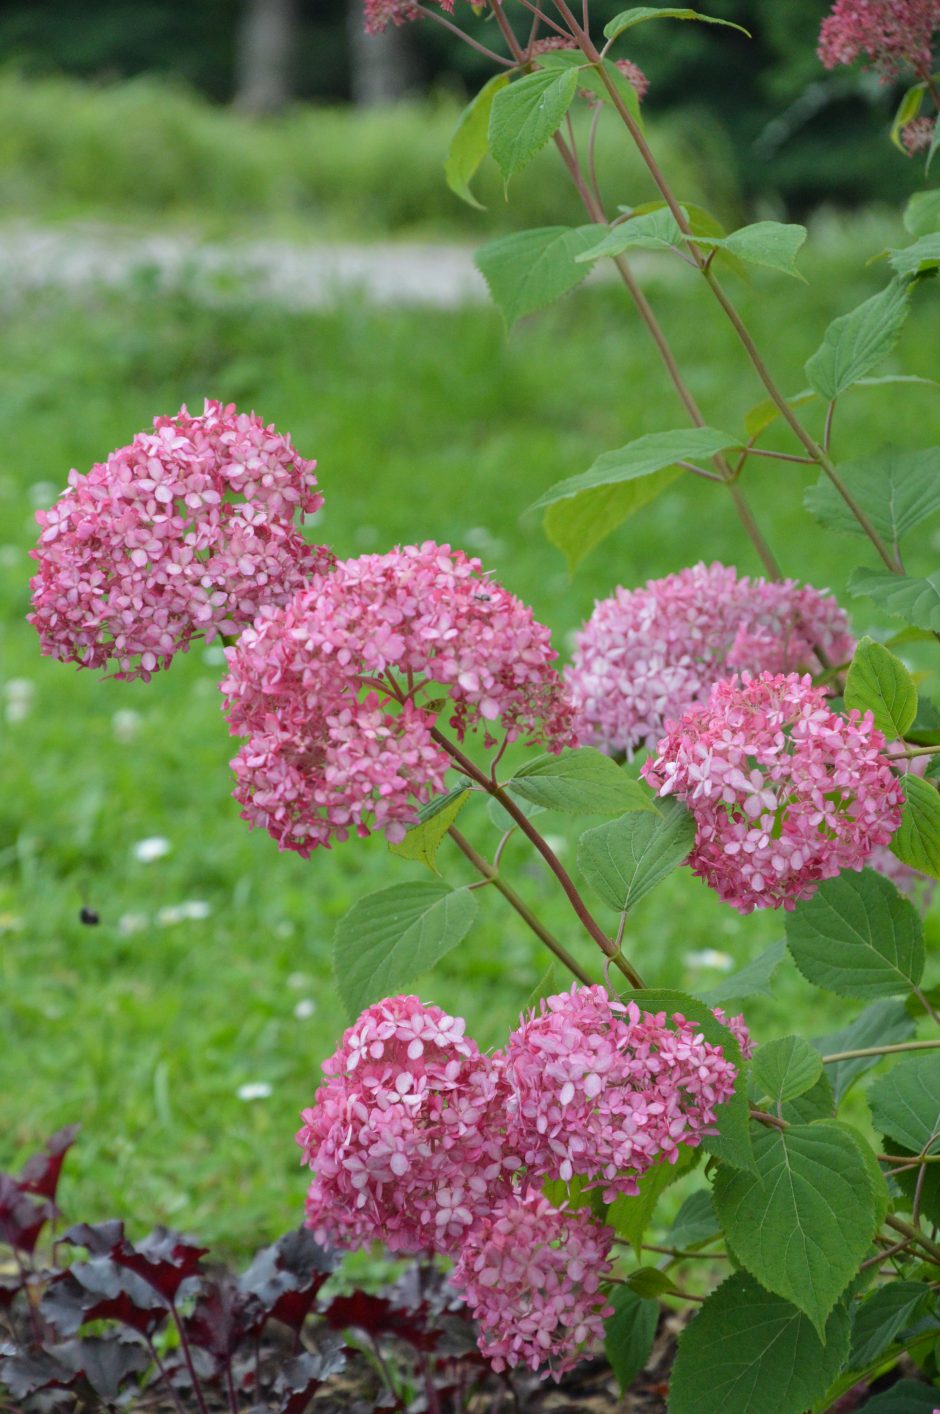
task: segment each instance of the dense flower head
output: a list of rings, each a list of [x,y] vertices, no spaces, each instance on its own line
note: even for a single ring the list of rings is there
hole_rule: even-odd
[[[849,659],[855,646],[845,614],[829,594],[791,580],[774,582],[737,576],[736,569],[717,563],[701,563],[633,590],[618,587],[611,597],[597,602],[593,613],[576,637],[576,650],[565,680],[576,711],[576,728],[582,741],[612,752],[654,748],[668,719],[679,717],[691,704],[705,700],[714,683],[733,670],[782,673],[799,669],[820,670],[814,650],[817,645],[833,663]]]
[[[604,1339],[603,1321],[613,1312],[600,1288],[611,1267],[608,1257],[614,1234],[585,1211],[557,1210],[542,1194],[510,1195],[495,1202],[491,1213],[469,1233],[450,1281],[461,1292],[479,1326],[478,1345],[497,1371],[521,1365],[550,1374],[556,1381],[583,1358],[587,1348]]]
[[[419,804],[441,788],[449,759],[430,735],[436,717],[421,706],[421,692],[449,692],[451,725],[460,739],[472,727],[498,724],[508,737],[538,736],[554,751],[572,741],[570,709],[556,670],[548,630],[534,620],[530,609],[482,573],[479,560],[428,541],[383,555],[369,555],[337,564],[328,574],[318,576],[284,608],[257,621],[228,652],[227,713],[233,732],[250,737],[234,762],[238,785],[235,792],[250,823],[263,825],[283,846],[306,854],[355,828],[361,835],[381,827],[395,840],[415,821]]]
[[[705,704],[692,705],[678,721],[670,721],[657,753],[643,765],[642,774],[659,795],[674,795],[685,802],[694,816],[698,833],[688,863],[726,901],[745,914],[757,907],[794,907],[797,901],[811,896],[821,880],[836,876],[843,868],[862,869],[875,847],[887,844],[900,824],[903,792],[883,752],[885,741],[868,714],[831,712],[822,689],[813,687],[809,675],[765,673],[719,681]]]
[[[823,22],[820,32],[818,54],[826,69],[851,64],[862,56],[876,67],[885,79],[891,79],[904,66],[924,74],[930,70],[934,32],[940,25],[940,0],[836,0],[831,12]]]
[[[322,1241],[353,1248],[380,1239],[394,1252],[453,1251],[467,1231],[509,1186],[518,1162],[507,1149],[500,1132],[503,1107],[499,1069],[464,1035],[465,1023],[411,996],[398,996],[373,1005],[346,1032],[336,1053],[322,1066],[326,1079],[317,1091],[313,1107],[304,1111],[297,1140],[315,1174],[306,1203],[306,1222]]]
[[[927,151],[931,146],[936,120],[928,117],[919,117],[903,125],[901,129],[900,136],[905,149],[909,155],[913,156],[922,151]]]
[[[286,602],[313,572],[332,563],[328,551],[305,544],[294,519],[319,509],[323,498],[316,489],[315,463],[298,456],[289,439],[254,415],[238,414],[234,406],[207,400],[203,415],[191,417],[184,407],[176,417],[157,417],[153,432],[143,432],[84,475],[72,470],[67,488],[53,507],[36,513],[42,532],[33,556],[40,567],[31,582],[34,606],[29,618],[39,632],[45,654],[96,669],[113,662],[118,678],[145,678],[189,646],[194,637],[237,633],[265,608]]]
[[[364,0],[364,26],[367,33],[374,35],[382,32],[391,24],[398,26],[419,19],[420,12],[413,0]],[[441,7],[448,14],[453,12],[454,0],[437,0]]]
[[[636,1004],[614,1001],[602,985],[576,987],[542,1001],[510,1036],[504,1059],[508,1090],[509,1140],[523,1156],[528,1179],[572,1179],[576,1174],[604,1186],[604,1201],[612,1201],[617,1193],[636,1195],[639,1176],[658,1160],[676,1161],[680,1143],[693,1147],[715,1131],[716,1107],[732,1095],[737,1071],[719,1047],[706,1042],[694,1023],[676,1015],[642,1013]],[[742,1017],[727,1025],[748,1045]]]

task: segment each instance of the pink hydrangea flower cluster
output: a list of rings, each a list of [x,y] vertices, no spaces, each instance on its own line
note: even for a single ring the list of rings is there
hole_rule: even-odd
[[[448,547],[430,543],[341,562],[327,575],[316,576],[286,607],[259,620],[228,653],[229,674],[222,686],[232,732],[250,737],[233,764],[238,781],[235,794],[249,823],[265,827],[281,846],[305,854],[354,830],[363,835],[381,827],[395,841],[416,821],[418,804],[442,789],[449,758],[431,737],[435,716],[419,705],[422,683],[449,690],[452,726],[460,738],[472,727],[497,723],[508,736],[539,736],[555,751],[572,741],[571,711],[553,660],[549,631],[535,621],[530,609],[482,573],[480,562]]]
[[[433,1251],[459,1257],[454,1278],[481,1325],[480,1345],[498,1368],[523,1362],[558,1377],[600,1333],[607,1302],[600,1290],[613,1234],[585,1210],[573,1214],[548,1202],[538,1191],[543,1179],[600,1178],[609,1195],[636,1191],[636,1176],[657,1159],[675,1162],[680,1142],[692,1145],[714,1130],[715,1107],[732,1094],[736,1069],[681,1016],[652,1015],[611,999],[603,987],[572,987],[523,1019],[504,1050],[485,1057],[465,1034],[464,1022],[410,996],[392,997],[365,1010],[323,1068],[325,1077],[296,1137],[314,1174],[306,1202],[306,1222],[322,1242],[358,1247],[379,1239],[395,1252]],[[716,1010],[749,1055],[751,1046],[742,1017],[729,1022]]]
[[[826,69],[851,64],[864,55],[887,81],[906,66],[923,75],[930,72],[935,29],[940,28],[940,3],[936,0],[836,0],[831,12],[823,22],[820,33],[818,54]]]
[[[420,12],[413,0],[364,0],[364,26],[367,33],[373,35],[380,33],[391,24],[399,26],[420,18]],[[443,10],[449,14],[453,12],[454,0],[437,0]]]
[[[473,1223],[490,1210],[499,1193],[509,1192],[510,1174],[520,1164],[505,1148],[501,1130],[499,1067],[465,1036],[465,1023],[411,996],[399,996],[371,1006],[344,1035],[339,1050],[322,1067],[327,1078],[317,1091],[313,1107],[303,1112],[303,1126],[296,1137],[316,1174],[307,1197],[306,1220],[322,1240],[361,1247],[379,1239],[395,1252],[454,1251]]]
[[[813,648],[818,645],[830,661],[838,663],[850,658],[855,646],[845,614],[829,594],[791,580],[775,582],[738,576],[736,570],[716,562],[708,566],[702,563],[630,591],[620,586],[610,598],[596,602],[594,612],[576,637],[574,660],[566,673],[566,683],[576,711],[576,728],[582,741],[608,751],[632,752],[654,748],[668,719],[677,718],[694,703],[704,701],[714,684],[732,671],[784,673],[798,669],[821,670]]]
[[[936,120],[928,117],[919,117],[902,126],[900,134],[901,140],[909,156],[913,156],[922,151],[927,151],[931,144]]]
[[[596,1222],[586,1210],[560,1212],[544,1197],[534,1192],[498,1200],[492,1211],[469,1235],[450,1281],[463,1295],[480,1328],[478,1345],[497,1371],[521,1365],[550,1374],[557,1380],[577,1363],[583,1350],[604,1340],[604,1319],[614,1313],[600,1287],[611,1270],[608,1254],[614,1233]]]
[[[203,415],[192,417],[184,407],[177,416],[155,418],[153,432],[138,435],[84,475],[72,471],[67,489],[51,509],[36,513],[42,535],[32,555],[40,567],[31,582],[34,606],[29,618],[39,632],[44,654],[96,669],[114,663],[116,677],[146,679],[201,635],[208,641],[220,634],[236,634],[266,607],[284,603],[313,572],[332,563],[329,551],[306,544],[294,520],[319,509],[324,498],[316,489],[315,463],[298,456],[289,439],[254,415],[238,414],[234,406],[207,400]]]
[[[692,705],[677,722],[669,722],[656,756],[645,762],[641,773],[660,796],[673,795],[686,802],[696,821],[696,841],[688,863],[729,904],[745,914],[757,907],[795,907],[796,901],[812,896],[819,882],[847,868],[861,870],[877,846],[887,844],[900,824],[903,792],[883,752],[884,736],[873,727],[871,713],[832,713],[822,690],[814,687],[808,674],[764,674],[719,682],[705,704]]]
[[[510,1132],[532,1178],[560,1178],[568,1182],[576,1174],[604,1185],[603,1200],[611,1202],[618,1193],[637,1195],[639,1177],[657,1160],[676,1161],[679,1143],[695,1147],[704,1136],[714,1132],[715,1107],[733,1094],[736,1070],[717,1047],[706,1042],[692,1022],[677,1014],[667,1026],[665,1014],[642,1014],[636,1004],[613,1002],[603,986],[584,987],[547,999],[510,1037],[506,1052]]]

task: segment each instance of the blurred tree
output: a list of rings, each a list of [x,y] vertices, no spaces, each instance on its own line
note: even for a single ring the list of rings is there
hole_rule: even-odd
[[[361,0],[350,0],[348,14],[348,31],[351,98],[359,106],[374,106],[400,99],[412,86],[417,77],[407,28],[391,26],[379,35],[367,35],[363,27]]]
[[[244,0],[237,36],[235,59],[235,105],[247,112],[258,114],[272,113],[283,109],[293,95],[293,61],[298,39],[297,25],[298,15],[296,0]]]

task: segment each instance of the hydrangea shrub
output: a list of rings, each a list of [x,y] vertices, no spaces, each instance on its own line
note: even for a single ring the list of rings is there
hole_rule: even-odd
[[[597,33],[588,1],[484,0],[485,27],[465,36],[497,71],[460,118],[447,162],[447,182],[466,201],[479,163],[494,160],[506,182],[548,143],[585,205],[585,225],[514,233],[483,246],[477,261],[509,326],[574,288],[593,266],[612,261],[685,412],[685,424],[635,438],[543,492],[545,532],[574,568],[618,524],[689,475],[710,482],[751,540],[754,567],[699,563],[641,585],[621,566],[560,667],[548,628],[461,549],[429,542],[345,561],[305,540],[301,521],[321,505],[311,463],[261,418],[209,400],[202,415],[166,417],[70,484],[54,508],[41,513],[32,618],[47,654],[145,680],[199,637],[225,639],[224,710],[237,747],[234,793],[246,821],[324,869],[323,848],[382,831],[393,855],[429,868],[357,901],[336,929],[335,976],[351,1020],[303,1117],[297,1141],[311,1170],[305,1219],[317,1242],[435,1256],[476,1318],[480,1350],[498,1372],[522,1366],[557,1379],[602,1342],[625,1389],[650,1353],[658,1306],[695,1310],[681,1337],[668,1402],[673,1414],[791,1414],[858,1407],[858,1391],[903,1360],[928,1383],[938,1381],[940,1019],[921,918],[940,872],[939,714],[903,660],[908,644],[940,638],[936,577],[907,574],[902,542],[940,508],[940,450],[883,449],[854,464],[839,449],[844,394],[869,382],[940,265],[940,191],[924,188],[904,211],[910,242],[887,253],[884,288],[807,343],[806,392],[787,398],[723,284],[746,266],[779,300],[807,234],[802,226],[764,220],[730,232],[672,188],[646,138],[642,107],[649,86],[627,51],[636,25],[681,20],[738,28],[683,7],[626,9]],[[473,928],[482,885],[499,895],[575,980],[524,1012],[503,1046],[484,1053],[458,1019],[409,990]],[[641,974],[630,930],[633,908],[682,867],[739,914],[774,908],[787,936],[723,983],[720,1007]],[[913,78],[890,135],[908,155],[937,148],[936,0],[837,0],[818,41],[823,65],[868,64],[886,81]],[[655,251],[703,282],[764,398],[730,431],[707,422],[630,263],[634,251]],[[902,623],[893,643],[861,636],[829,590],[789,578],[748,500],[748,483],[787,464],[819,474],[805,507],[825,533],[856,533],[864,550],[849,591]],[[647,165],[661,198],[640,208],[597,189],[591,153],[599,123],[617,124]],[[504,844],[515,833],[529,842],[569,907],[570,933],[554,935],[505,876]],[[806,1009],[788,1036],[750,1038],[746,1004],[786,965],[806,988]],[[463,30],[464,0],[365,0],[366,29],[421,21]],[[659,1195],[680,1175],[695,1183],[665,1244],[647,1241]],[[540,825],[550,811],[591,818],[569,860]],[[836,995],[846,1020],[836,1035],[813,1035],[812,988]],[[446,879],[451,845],[478,876],[472,885]],[[585,152],[568,117],[575,104],[593,107]],[[871,1410],[920,1408],[877,1396]]]

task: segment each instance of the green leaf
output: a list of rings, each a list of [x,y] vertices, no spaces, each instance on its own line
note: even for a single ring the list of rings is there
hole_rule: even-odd
[[[637,480],[583,492],[569,500],[561,501],[547,508],[543,518],[543,526],[548,540],[565,554],[569,570],[572,574],[586,555],[604,538],[669,487],[682,473],[681,468],[668,468]]]
[[[916,1154],[940,1152],[940,1052],[929,1051],[904,1057],[873,1085],[868,1095],[873,1121],[876,1128]]]
[[[809,1124],[816,1120],[834,1118],[836,1110],[835,1098],[832,1087],[824,1072],[813,1086],[802,1094],[790,1100],[784,1101],[779,1108],[779,1116],[789,1124]]]
[[[664,1160],[656,1164],[638,1179],[639,1193],[633,1196],[619,1195],[608,1209],[605,1221],[618,1235],[632,1246],[637,1260],[641,1262],[643,1239],[661,1195],[669,1187],[694,1168],[700,1157],[699,1151],[680,1145],[678,1160],[674,1164]]]
[[[823,1056],[884,1045],[891,1045],[905,1041],[913,1035],[915,1027],[903,1001],[892,998],[886,998],[870,1004],[853,1022],[841,1030],[813,1039],[813,1044]],[[879,1063],[881,1056],[872,1056],[831,1063],[824,1068],[833,1088],[836,1101],[840,1101],[858,1078]]]
[[[488,803],[487,812],[492,823],[502,832],[510,829],[517,828],[516,823],[499,801],[491,797]],[[544,812],[544,807],[517,796],[509,785],[504,785],[502,789],[512,797],[515,805],[520,809],[527,819],[531,819]]]
[[[938,1397],[936,1386],[931,1386],[909,1379],[903,1379],[866,1402],[860,1410],[860,1414],[935,1414]]]
[[[497,93],[510,82],[505,72],[491,78],[463,110],[452,137],[444,170],[447,184],[454,194],[471,206],[480,210],[485,209],[470,190],[469,183],[489,150],[488,131],[492,105]]]
[[[747,1072],[735,1035],[716,1018],[712,1009],[706,1004],[685,993],[669,989],[644,989],[624,992],[621,1000],[634,1000],[642,1010],[652,1013],[665,1012],[668,1018],[678,1013],[695,1023],[708,1043],[721,1046],[725,1058],[735,1065],[737,1072],[733,1096],[716,1107],[718,1134],[703,1141],[702,1149],[736,1168],[749,1168],[752,1164],[747,1087]]]
[[[803,276],[796,267],[795,259],[807,236],[806,228],[801,225],[762,221],[739,229],[724,237],[696,236],[697,243],[704,247],[722,249],[749,263],[777,270],[803,280]]]
[[[876,728],[891,740],[905,736],[916,715],[918,697],[914,681],[904,664],[886,648],[865,636],[857,645],[846,679],[844,698],[846,708],[872,712]]]
[[[838,467],[840,474],[852,495],[880,535],[896,548],[903,536],[940,508],[940,446],[914,451],[888,446],[880,453]],[[823,475],[817,483],[805,492],[804,506],[824,527],[846,533],[865,534],[855,516],[827,476]]]
[[[922,579],[893,574],[885,570],[858,568],[850,575],[848,587],[853,596],[868,595],[884,611],[922,629],[940,632],[940,570]]]
[[[609,106],[613,106],[613,99],[601,71],[616,91],[637,125],[642,130],[644,126],[637,94],[629,80],[610,60],[605,58],[600,65],[589,64],[581,52],[560,50],[547,52],[538,56],[537,61],[541,69],[572,70],[576,73],[578,91],[587,91]]]
[[[617,1286],[608,1297],[615,1313],[605,1321],[605,1353],[618,1382],[621,1393],[625,1393],[636,1377],[643,1369],[649,1357],[658,1322],[659,1306],[657,1300],[640,1297],[629,1286]]]
[[[855,1309],[853,1324],[849,1368],[861,1370],[877,1360],[901,1332],[927,1310],[931,1303],[932,1295],[930,1288],[925,1283],[894,1280],[879,1288]]]
[[[575,257],[596,240],[597,226],[572,227],[555,226],[513,233],[490,242],[476,251],[475,262],[486,281],[494,301],[501,311],[508,329],[517,320],[549,304],[579,284],[588,274],[588,266],[575,264]]]
[[[918,116],[924,95],[928,86],[924,81],[907,89],[901,99],[893,120],[890,132],[890,139],[894,144],[905,156],[909,156],[901,137],[901,130]]]
[[[912,246],[891,250],[890,255],[890,264],[897,274],[903,276],[917,275],[937,268],[940,263],[940,233],[930,233],[917,240]]]
[[[671,211],[665,205],[649,213],[633,217],[612,227],[606,236],[578,257],[579,262],[596,260],[605,257],[614,257],[632,249],[669,250],[682,245],[685,238]]]
[[[577,74],[572,70],[561,72],[540,69],[517,80],[495,94],[492,104],[488,133],[490,150],[506,181],[525,166],[538,151],[548,142],[560,125],[575,95],[578,84]]]
[[[904,225],[910,234],[917,238],[940,229],[940,189],[916,192],[908,200],[903,216]]]
[[[716,986],[700,994],[702,1000],[712,1006],[722,1005],[726,1002],[756,995],[773,996],[771,981],[786,953],[786,943],[783,938],[772,943],[760,954],[743,968],[730,975]]]
[[[813,897],[800,901],[786,919],[787,942],[797,967],[811,983],[843,996],[865,999],[906,992],[921,979],[924,963],[922,924],[915,908],[885,877],[869,869],[860,872],[844,871],[837,877],[822,882]]]
[[[940,878],[940,796],[934,784],[909,773],[901,779],[905,800],[901,825],[890,844],[891,851],[904,863],[933,878]]]
[[[583,875],[605,901],[619,913],[629,910],[664,878],[685,861],[695,842],[695,823],[690,813],[681,802],[667,798],[659,802],[656,813],[630,814],[585,832],[581,837],[578,848],[578,865]]]
[[[630,777],[609,757],[589,746],[559,753],[541,755],[520,768],[509,784],[513,793],[545,808],[576,814],[619,814],[629,811],[646,811],[659,814],[650,790]]]
[[[705,1189],[695,1191],[685,1199],[667,1235],[667,1245],[683,1250],[694,1250],[720,1234],[721,1230],[716,1217],[710,1191]]]
[[[834,1310],[827,1323],[822,1341],[809,1320],[793,1305],[768,1292],[743,1271],[729,1276],[707,1299],[680,1337],[670,1385],[670,1414],[771,1414],[802,1414],[823,1396],[840,1369],[848,1350],[850,1327],[849,1315],[841,1305]]]
[[[834,399],[864,375],[894,348],[909,310],[909,295],[907,285],[898,279],[849,313],[834,320],[827,330],[819,350],[806,362],[805,369],[812,387],[827,401]]]
[[[628,29],[652,19],[670,19],[701,22],[733,28],[751,38],[750,32],[742,26],[728,20],[704,14],[685,7],[671,7],[644,6],[632,8],[619,14],[604,27],[604,35],[609,40],[613,40]]]
[[[752,1138],[755,1163],[753,1171],[735,1172],[720,1167],[715,1180],[714,1201],[723,1230],[738,1259],[763,1286],[794,1304],[810,1318],[822,1338],[828,1317],[869,1250],[884,1215],[888,1199],[877,1201],[864,1155],[846,1126],[825,1120],[780,1130],[756,1125]]]
[[[587,490],[629,481],[646,476],[682,461],[708,458],[723,450],[739,445],[741,439],[709,427],[693,427],[674,431],[648,434],[621,448],[602,454],[587,471],[565,479],[555,484],[534,503],[531,509],[539,509]]]
[[[466,889],[452,890],[447,884],[428,881],[396,885],[368,895],[357,901],[338,923],[334,938],[334,968],[338,989],[350,1015],[355,1017],[367,1005],[398,991],[428,969],[461,941],[474,921],[477,909],[474,894]]]
[[[389,845],[390,852],[404,858],[425,864],[433,873],[440,874],[435,862],[437,849],[471,795],[469,788],[457,788],[433,800],[419,812],[419,824],[410,830],[399,843]]]
[[[646,1266],[636,1269],[626,1279],[629,1288],[643,1298],[655,1299],[667,1294],[677,1294],[677,1288],[669,1275],[659,1268]]]
[[[765,1097],[775,1104],[794,1099],[804,1094],[816,1084],[823,1073],[822,1058],[809,1042],[796,1035],[790,1035],[764,1044],[757,1049],[752,1065],[752,1083],[761,1098]]]

